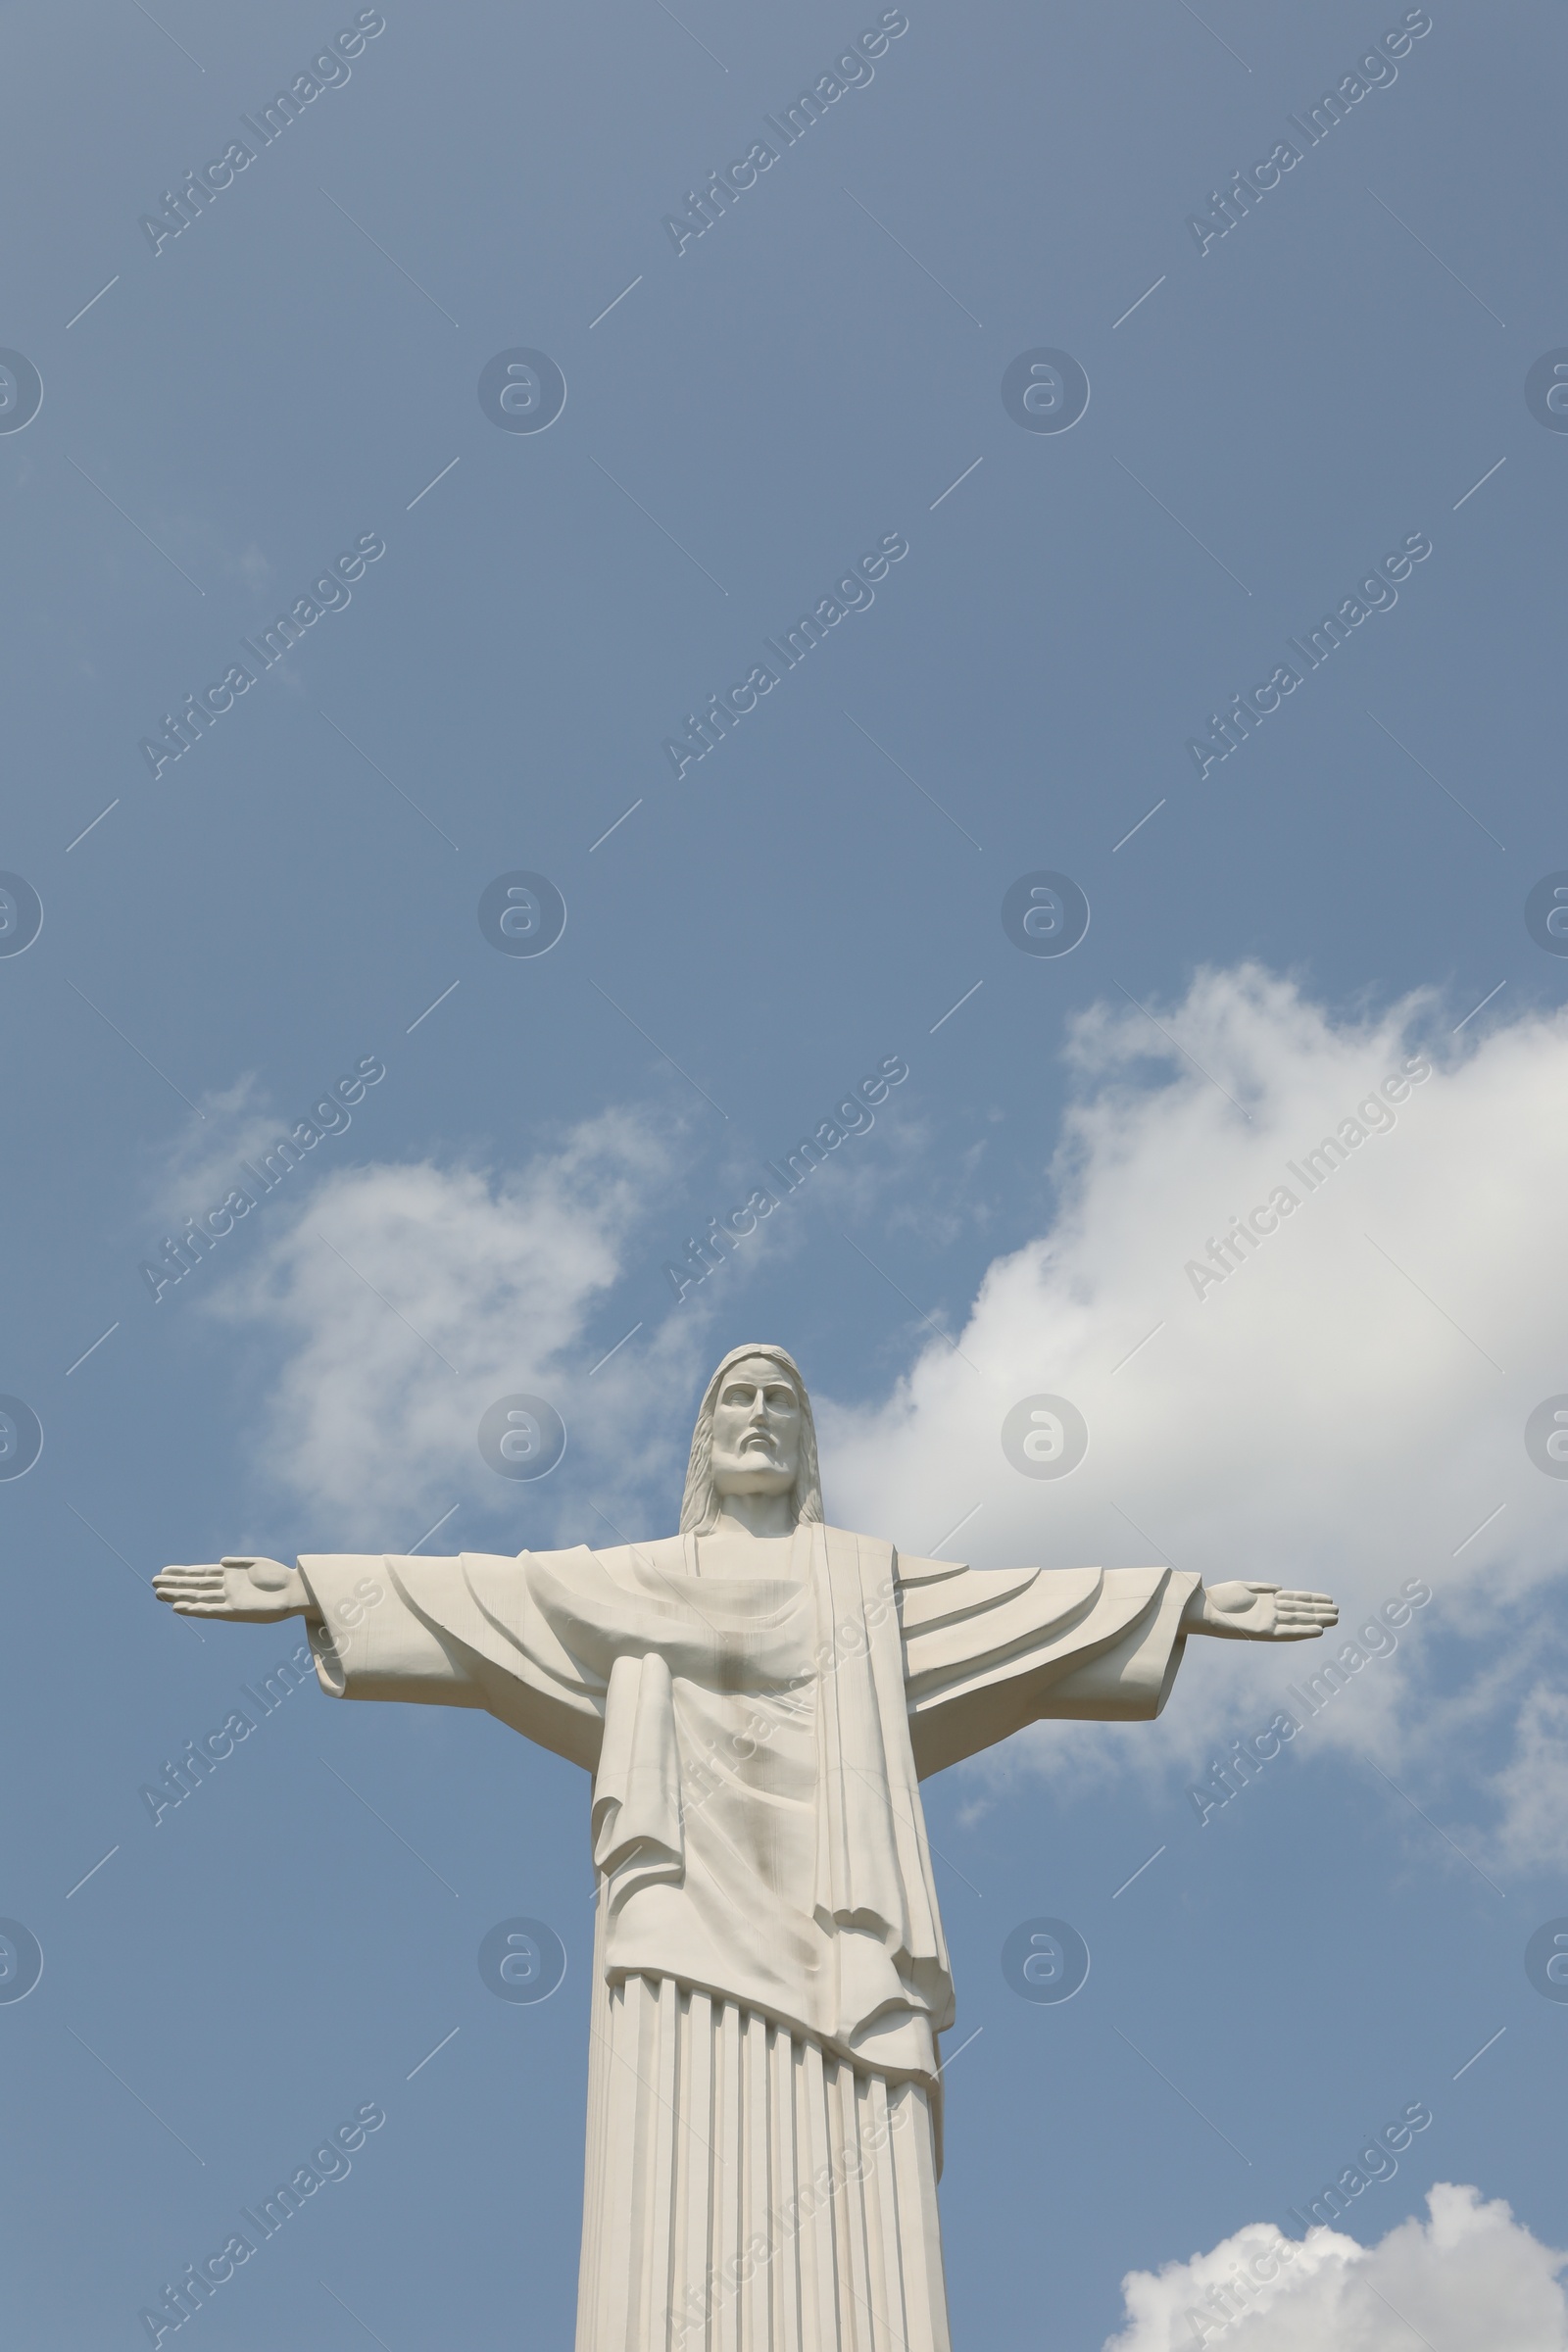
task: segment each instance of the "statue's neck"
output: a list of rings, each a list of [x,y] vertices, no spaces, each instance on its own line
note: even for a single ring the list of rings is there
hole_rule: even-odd
[[[795,1496],[793,1491],[783,1494],[735,1494],[722,1495],[713,1534],[726,1537],[781,1538],[793,1534],[798,1517]]]

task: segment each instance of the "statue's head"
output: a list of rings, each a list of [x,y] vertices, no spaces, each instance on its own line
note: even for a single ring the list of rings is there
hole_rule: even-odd
[[[820,1522],[823,1516],[814,1427],[808,1391],[793,1358],[779,1347],[753,1344],[734,1348],[723,1359],[708,1384],[695,1426],[680,1520],[681,1532],[710,1533],[718,1520],[723,1495],[790,1494],[796,1521]]]

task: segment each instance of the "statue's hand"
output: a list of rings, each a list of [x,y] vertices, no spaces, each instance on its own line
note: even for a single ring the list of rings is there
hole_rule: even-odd
[[[1234,1581],[1200,1590],[1201,1613],[1195,1612],[1189,1629],[1226,1638],[1264,1641],[1298,1641],[1317,1638],[1338,1622],[1338,1607],[1328,1594],[1289,1590],[1265,1582]]]
[[[251,1623],[274,1623],[293,1615],[317,1615],[300,1571],[269,1558],[231,1556],[215,1565],[170,1566],[153,1578],[153,1588],[159,1598],[182,1614]]]

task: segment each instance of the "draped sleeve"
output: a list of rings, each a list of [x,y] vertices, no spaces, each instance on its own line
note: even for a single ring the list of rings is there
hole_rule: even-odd
[[[1135,1721],[1156,1717],[1165,1702],[1183,1654],[1182,1615],[1200,1577],[1166,1568],[987,1571],[900,1556],[898,1571],[910,1734],[918,1773],[922,1779],[1002,1740],[1030,1722],[1047,1717]]]
[[[531,1740],[593,1772],[599,1761],[612,1658],[590,1640],[578,1639],[557,1605],[561,1575],[592,1557],[586,1551],[513,1557],[467,1554],[456,1558],[301,1554],[298,1567],[323,1621],[308,1629],[319,1684],[330,1696],[484,1708]]]

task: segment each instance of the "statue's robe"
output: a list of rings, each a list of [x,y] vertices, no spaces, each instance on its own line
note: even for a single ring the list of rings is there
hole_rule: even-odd
[[[1181,1616],[1198,1580],[1166,1569],[986,1571],[898,1556],[884,1541],[802,1525],[784,1577],[705,1576],[693,1537],[613,1549],[444,1559],[305,1555],[299,1565],[323,1621],[310,1633],[320,1684],[334,1696],[479,1706],[593,1775],[592,1848],[599,1881],[577,2352],[950,2352],[935,2193],[941,2136],[937,2036],[954,2022],[953,1992],[916,1783],[1040,1717],[1148,1720],[1163,1705],[1182,1654]]]

